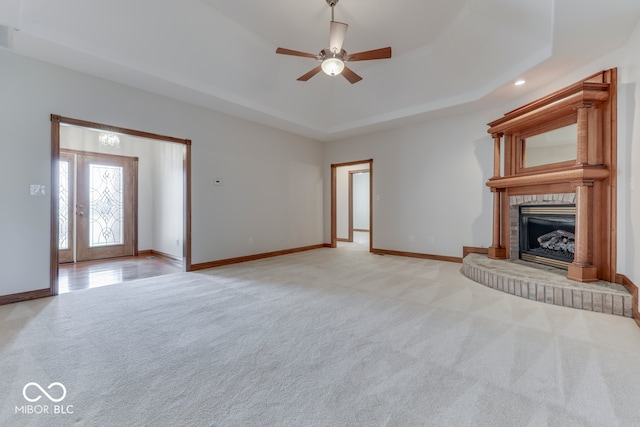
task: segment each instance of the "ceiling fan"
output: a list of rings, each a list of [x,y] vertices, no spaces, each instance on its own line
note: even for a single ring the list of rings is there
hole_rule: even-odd
[[[278,47],[276,53],[281,54],[311,58],[321,61],[321,64],[297,79],[299,81],[306,81],[321,71],[323,71],[328,75],[333,76],[341,74],[352,84],[356,83],[363,78],[357,74],[344,64],[347,62],[391,58],[391,47],[387,47],[353,54],[348,54],[342,47],[346,34],[348,28],[348,24],[334,21],[334,8],[339,0],[325,0],[331,8],[330,35],[330,42],[329,49],[322,49],[319,54],[312,54]]]

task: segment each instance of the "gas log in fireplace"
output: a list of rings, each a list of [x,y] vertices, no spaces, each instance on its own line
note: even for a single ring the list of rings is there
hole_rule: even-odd
[[[519,238],[520,256],[522,260],[544,264],[566,269],[574,261],[575,247],[575,205],[526,205],[519,208]]]

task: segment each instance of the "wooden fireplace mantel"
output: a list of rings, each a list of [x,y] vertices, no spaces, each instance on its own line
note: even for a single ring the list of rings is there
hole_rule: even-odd
[[[590,181],[603,180],[609,177],[610,173],[609,169],[601,165],[594,166],[584,165],[577,165],[568,169],[541,173],[535,173],[504,177],[493,177],[485,184],[489,187],[501,190],[517,187],[524,187],[536,185],[553,184],[558,184],[577,181]]]
[[[576,240],[574,260],[569,266],[567,278],[583,282],[602,280],[615,281],[616,243],[615,229],[616,131],[616,95],[617,69],[609,69],[601,72],[521,107],[488,124],[494,143],[494,176],[486,183],[493,195],[493,231],[489,257],[496,259],[505,259],[510,252],[508,235],[509,231],[509,197],[517,195],[539,195],[553,193],[576,193]],[[527,167],[525,159],[526,138],[573,124],[577,124],[576,149],[575,160],[531,167]],[[504,146],[504,157],[500,151]]]
[[[540,124],[544,125],[556,119],[572,114],[573,110],[582,105],[591,105],[606,102],[609,97],[609,84],[586,81],[581,81],[538,100],[505,114],[503,117],[488,124],[491,128],[487,131],[492,134],[499,133],[513,132],[518,130],[529,129]]]

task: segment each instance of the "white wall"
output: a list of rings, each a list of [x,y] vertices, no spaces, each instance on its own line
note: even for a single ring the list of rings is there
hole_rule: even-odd
[[[618,157],[618,272],[630,278],[636,285],[640,286],[640,229],[640,53],[640,24],[639,22],[629,42],[621,53],[619,63]]]
[[[186,148],[183,144],[153,141],[154,165],[153,173],[152,242],[148,248],[182,259],[184,255],[184,245],[183,238],[185,234],[184,211],[184,161],[186,157]]]
[[[0,234],[5,241],[0,250],[0,296],[49,287],[50,196],[29,196],[29,184],[43,184],[50,188],[51,137],[50,114],[54,114],[192,140],[192,262],[199,263],[258,253],[322,243],[323,145],[319,142],[142,91],[0,50],[0,124],[4,164],[0,171],[0,187],[3,197],[0,212]],[[214,187],[215,178],[224,178],[224,186]]]
[[[370,174],[367,172],[353,174],[353,228],[361,230],[370,230]]]
[[[502,113],[493,111],[429,122],[326,144],[325,173],[329,170],[331,164],[373,158],[373,248],[461,257],[463,245],[484,246],[490,245],[491,195],[485,183],[493,174],[493,143],[487,132],[486,124]],[[330,237],[330,187],[325,188],[325,241]]]

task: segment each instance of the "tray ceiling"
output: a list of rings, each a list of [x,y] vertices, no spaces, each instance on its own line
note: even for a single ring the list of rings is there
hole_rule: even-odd
[[[335,19],[350,24],[344,47],[350,53],[392,45],[392,59],[353,63],[349,66],[365,79],[352,86],[344,78],[319,75],[304,83],[295,79],[317,65],[313,59],[275,55],[276,46],[314,53],[328,46],[330,9],[324,0],[191,0],[171,1],[143,0],[113,0],[106,2],[79,0],[4,0],[0,6],[0,23],[10,35],[4,46],[16,52],[132,86],[320,140],[332,140],[386,128],[439,114],[498,105],[543,85],[551,79],[599,58],[624,44],[640,17],[640,3],[636,0],[517,0],[458,0],[436,1],[402,0],[340,0],[335,9]],[[514,89],[513,80],[526,74],[530,84]]]

